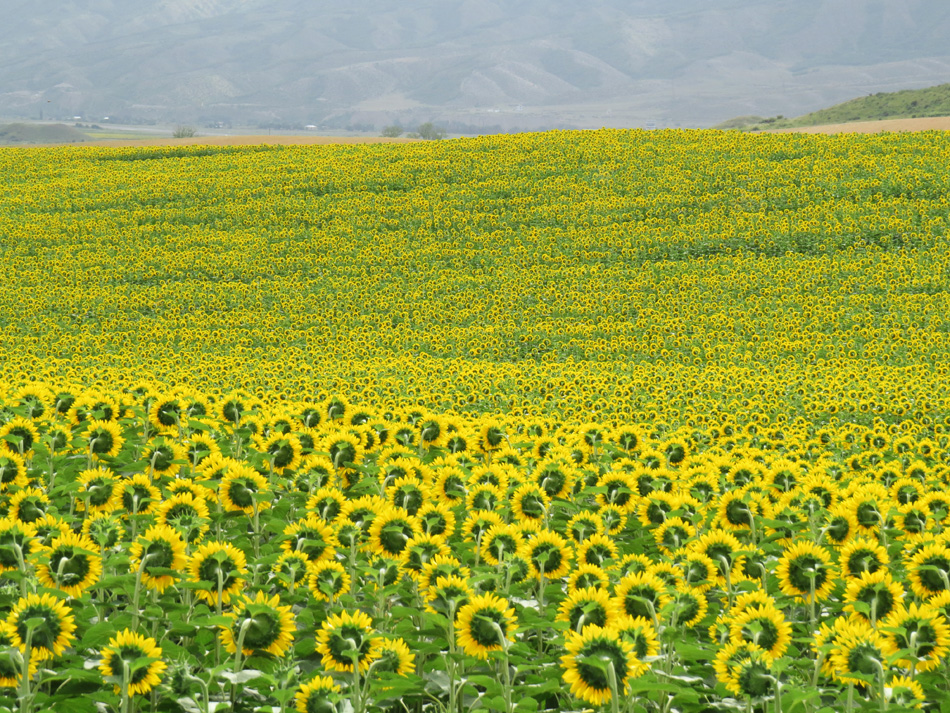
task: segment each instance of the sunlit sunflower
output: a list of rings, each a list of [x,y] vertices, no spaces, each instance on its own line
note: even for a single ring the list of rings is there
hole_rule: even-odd
[[[458,612],[456,631],[458,645],[468,654],[484,660],[493,651],[500,651],[506,646],[504,638],[514,642],[514,631],[517,621],[515,612],[507,600],[490,593],[474,595]]]
[[[596,533],[602,532],[603,523],[597,513],[586,510],[584,510],[574,515],[568,522],[566,531],[571,540],[576,544],[580,543]]]
[[[446,540],[454,534],[456,526],[456,515],[447,503],[440,501],[430,500],[419,509],[416,515],[424,533]]]
[[[687,586],[681,584],[675,590],[672,596],[673,604],[673,612],[670,617],[675,616],[677,623],[687,628],[695,627],[703,621],[708,611],[708,603],[702,589]]]
[[[224,615],[231,619],[230,625],[220,627],[221,638],[227,651],[232,654],[236,653],[238,641],[242,641],[242,654],[247,657],[266,653],[276,657],[284,656],[292,644],[295,625],[294,617],[290,606],[281,605],[279,595],[268,597],[264,592],[258,592],[254,598],[241,594],[232,599],[232,610]]]
[[[416,515],[430,497],[429,488],[420,477],[413,475],[406,475],[396,479],[393,483],[386,488],[385,495],[390,505],[404,510],[411,515]]]
[[[730,532],[719,529],[713,529],[707,531],[696,540],[691,541],[688,546],[691,551],[703,554],[716,564],[718,569],[717,578],[717,583],[724,583],[726,574],[731,572],[736,562],[737,552],[745,549],[739,540]]]
[[[355,663],[361,673],[365,673],[375,659],[374,643],[379,636],[373,630],[372,621],[368,615],[360,611],[352,613],[331,614],[323,623],[317,633],[316,640],[316,651],[321,654],[324,667],[328,670],[349,673],[353,672]]]
[[[495,511],[505,499],[505,495],[502,489],[497,485],[493,483],[481,483],[471,485],[466,496],[466,509],[471,513],[482,511]]]
[[[153,506],[161,500],[161,493],[148,476],[143,474],[136,474],[130,478],[126,478],[121,481],[121,491],[119,497],[122,509],[129,515],[140,515],[149,514],[152,510]]]
[[[6,452],[0,454],[0,492],[6,491],[13,486],[23,488],[28,484],[28,480],[24,458],[18,454]]]
[[[859,575],[848,580],[843,600],[846,604],[844,609],[868,620],[873,624],[888,616],[896,608],[902,604],[905,592],[900,583],[894,581],[889,571],[884,568],[873,573],[865,571]]]
[[[215,605],[219,597],[222,604],[230,603],[231,597],[242,589],[247,568],[245,553],[229,543],[210,541],[199,546],[192,556],[188,564],[189,579],[194,582],[205,582],[204,586],[195,590],[198,596],[211,606]]]
[[[345,432],[336,432],[325,437],[321,450],[327,453],[331,462],[336,469],[351,467],[360,463],[364,450],[361,440],[357,435]]]
[[[414,578],[418,576],[424,566],[438,556],[446,556],[451,554],[451,549],[443,539],[423,533],[409,540],[399,557],[407,574]]]
[[[57,589],[72,597],[78,597],[87,589],[98,581],[102,573],[102,562],[95,543],[86,537],[70,532],[52,541],[49,549],[40,550],[36,567],[36,575],[41,584],[51,589]]]
[[[271,568],[271,572],[275,575],[278,585],[293,593],[300,584],[306,585],[311,569],[311,564],[305,553],[294,551],[282,553]]]
[[[565,647],[567,654],[561,658],[561,664],[564,669],[563,680],[569,684],[572,695],[593,705],[603,705],[611,700],[614,688],[618,697],[625,695],[629,679],[635,676],[635,658],[632,645],[613,628],[592,625],[586,627],[579,633],[572,631],[568,632]]]
[[[30,459],[34,454],[34,447],[40,438],[40,434],[35,425],[29,418],[15,417],[0,426],[0,451],[21,456]]]
[[[26,523],[35,523],[45,516],[51,508],[51,504],[49,496],[41,490],[31,487],[26,487],[13,494],[9,501],[8,518]]]
[[[333,523],[340,517],[347,502],[346,496],[340,489],[332,487],[324,487],[318,489],[308,498],[306,508],[308,512],[315,515],[329,524]]]
[[[844,683],[852,683],[862,686],[867,682],[853,674],[875,677],[879,676],[881,667],[888,668],[888,644],[883,635],[876,630],[865,619],[851,618],[840,629],[829,657],[833,678]]]
[[[167,667],[161,659],[162,651],[153,638],[143,636],[128,629],[124,629],[111,638],[101,653],[102,658],[99,669],[103,676],[115,679],[115,692],[119,694],[121,681],[127,680],[129,694],[144,694],[149,692],[160,683],[160,677]]]
[[[200,477],[198,469],[204,464],[213,456],[221,457],[221,452],[220,447],[213,437],[209,434],[205,433],[194,433],[189,436],[185,443],[187,459],[191,465],[196,477]]]
[[[730,692],[737,696],[745,696],[749,698],[759,698],[768,694],[773,687],[771,671],[772,658],[758,646],[745,640],[737,640],[719,649],[713,663],[713,668],[719,681],[723,683]]]
[[[523,545],[525,540],[520,528],[507,524],[493,525],[481,537],[481,557],[487,563],[494,566],[515,555]]]
[[[907,676],[897,675],[891,677],[884,688],[885,701],[896,710],[907,710],[922,709],[927,698],[920,683]]]
[[[446,466],[439,469],[433,486],[432,491],[437,498],[450,506],[453,506],[465,500],[467,493],[467,477],[458,467]]]
[[[670,556],[676,551],[695,539],[696,529],[691,523],[680,517],[669,517],[660,525],[654,529],[653,536],[661,553]]]
[[[147,588],[161,593],[177,579],[173,575],[158,570],[170,570],[183,571],[188,561],[185,552],[186,544],[178,531],[166,525],[154,525],[129,546],[130,570],[136,574],[141,568],[141,582]]]
[[[665,582],[659,577],[651,572],[642,572],[625,576],[615,585],[614,594],[619,612],[635,618],[642,617],[652,621],[656,620],[661,609],[671,601]]]
[[[566,584],[566,591],[570,592],[576,589],[581,589],[589,587],[605,588],[609,585],[610,577],[604,569],[595,565],[583,563],[578,565],[573,568],[568,576]]]
[[[107,512],[118,506],[118,497],[121,491],[121,483],[119,479],[112,471],[102,468],[82,471],[79,475],[78,482],[80,486],[76,494],[76,509],[83,512],[88,506],[89,513]]]
[[[576,469],[558,460],[550,460],[539,464],[531,474],[531,481],[538,486],[549,500],[567,497],[573,487],[576,477]]]
[[[720,574],[720,570],[716,563],[708,556],[702,552],[685,550],[677,553],[677,560],[683,572],[683,580],[684,584],[691,586],[700,591],[705,592],[714,586]]]
[[[933,670],[938,667],[950,648],[950,626],[942,613],[926,604],[911,603],[908,608],[901,605],[884,618],[881,627],[884,634],[885,652],[891,655],[903,654],[896,662],[900,666],[922,672]]]
[[[877,541],[858,537],[842,546],[839,555],[839,567],[841,576],[847,579],[858,576],[863,572],[874,573],[887,566],[889,559],[887,552]]]
[[[22,569],[29,559],[31,554],[37,550],[41,543],[36,538],[36,530],[35,525],[8,518],[0,519],[0,573]]]
[[[423,591],[427,611],[440,614],[450,619],[457,618],[458,614],[462,607],[469,603],[475,594],[468,580],[458,575],[443,575],[439,574]]]
[[[406,548],[409,541],[421,535],[421,525],[416,517],[408,514],[405,510],[390,505],[379,511],[370,526],[368,544],[370,550],[378,554],[398,559]]]
[[[616,615],[615,604],[607,590],[598,586],[572,590],[560,605],[556,620],[566,622],[571,631],[581,631],[585,626],[593,625],[604,627],[608,626]]]
[[[415,671],[415,656],[402,638],[386,638],[378,637],[373,644],[374,648],[371,654],[374,659],[372,666],[375,673],[387,673],[402,676],[409,675]]]
[[[504,524],[504,520],[498,512],[479,510],[481,511],[470,512],[463,523],[461,531],[465,540],[479,542],[481,538],[492,526]]]
[[[601,507],[610,505],[615,506],[625,511],[633,511],[637,506],[640,498],[638,494],[636,480],[633,474],[623,471],[611,471],[601,476],[597,483],[597,487],[606,489],[606,492],[599,492],[595,495],[596,501]]]
[[[576,559],[579,564],[586,564],[609,568],[618,555],[619,551],[613,539],[601,533],[594,533],[576,547]]]
[[[946,590],[950,590],[950,547],[944,544],[935,542],[925,545],[912,555],[906,566],[912,589],[915,595],[922,599],[927,599]]]
[[[336,705],[336,699],[342,692],[339,686],[329,676],[316,676],[307,683],[301,684],[294,696],[295,710],[299,713],[332,713],[337,710]]]
[[[571,548],[567,540],[554,531],[543,529],[526,541],[520,553],[531,565],[533,576],[555,580],[564,576],[570,569],[570,564],[572,553]]]
[[[441,576],[457,576],[467,580],[471,575],[470,568],[461,565],[460,561],[454,556],[437,555],[433,560],[424,565],[417,579],[419,590],[424,596],[429,587],[433,586],[437,578]]]
[[[148,465],[147,472],[152,477],[167,476],[174,476],[179,472],[182,466],[189,464],[188,453],[185,446],[173,440],[163,437],[161,438],[153,439],[143,453],[142,458]]]
[[[791,642],[792,627],[782,612],[773,606],[768,605],[748,608],[732,618],[730,625],[730,636],[732,641],[745,641],[760,647],[771,659],[777,659],[784,654]]]
[[[333,560],[324,560],[311,564],[309,571],[308,584],[311,595],[316,601],[332,601],[348,590],[350,586],[351,579],[342,563]]]
[[[62,654],[73,641],[76,627],[73,615],[63,601],[48,593],[41,594],[29,594],[17,601],[6,620],[12,645],[24,654],[29,630],[32,625],[31,646],[32,654],[42,661]]]
[[[810,602],[814,591],[815,602],[826,599],[834,588],[836,579],[830,556],[824,549],[807,541],[801,541],[785,549],[776,571],[782,593],[793,596],[799,601]]]
[[[249,515],[269,507],[269,502],[266,496],[270,490],[267,479],[251,467],[241,464],[236,464],[228,467],[218,489],[218,496],[222,506],[226,511],[243,512]]]
[[[333,529],[322,520],[314,515],[310,514],[305,518],[289,524],[283,530],[284,537],[281,542],[281,550],[285,552],[301,552],[309,559],[312,564],[333,558],[336,551],[337,542]]]
[[[156,524],[167,525],[179,531],[187,542],[192,544],[200,542],[210,527],[209,513],[208,508],[203,498],[193,496],[191,492],[181,492],[161,502],[154,510]]]
[[[627,641],[631,643],[633,652],[636,660],[633,673],[634,677],[638,677],[650,669],[650,661],[660,653],[660,644],[656,628],[650,619],[642,617],[632,617],[621,613],[613,620],[612,627]]]
[[[18,689],[22,668],[16,662],[12,656],[0,655],[0,689]],[[0,621],[0,648],[13,646],[10,628],[6,621]],[[29,674],[31,678],[36,674],[40,662],[37,657],[31,657],[29,668]]]

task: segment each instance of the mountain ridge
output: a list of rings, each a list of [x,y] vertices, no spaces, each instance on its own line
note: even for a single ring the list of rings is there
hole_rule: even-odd
[[[35,0],[5,14],[13,19],[0,29],[0,115],[92,118],[119,116],[133,121],[298,123],[325,126],[410,124],[432,119],[473,125],[530,128],[614,125],[708,126],[738,114],[801,114],[861,93],[950,81],[950,52],[942,44],[950,29],[950,7],[937,0],[906,0],[896,7],[885,0],[731,0],[718,3],[682,0],[661,6],[645,0],[594,0],[583,7],[567,0],[449,0],[404,2],[396,8],[379,0],[329,0],[316,7],[303,0],[144,0],[131,7],[120,0],[88,0],[84,3]]]

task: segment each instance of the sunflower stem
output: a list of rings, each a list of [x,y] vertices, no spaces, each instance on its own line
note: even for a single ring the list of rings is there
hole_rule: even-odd
[[[128,662],[120,656],[119,658],[122,662],[122,677],[120,693],[121,697],[120,710],[121,713],[130,713],[130,700],[129,690],[130,674]]]
[[[21,657],[21,668],[19,694],[19,709],[20,713],[31,713],[32,709],[32,704],[30,688],[30,662],[32,655],[32,637],[34,627],[27,624],[27,630],[25,642],[24,651]]]
[[[619,687],[616,673],[612,659],[611,661],[607,661],[606,670],[609,685],[611,692],[611,709],[612,713],[619,713],[620,708],[619,697]]]
[[[872,658],[873,661],[877,670],[878,682],[879,706],[882,713],[886,710],[887,706],[886,695],[886,681],[885,674],[882,662],[876,658]]]
[[[243,646],[246,634],[252,622],[252,618],[244,618],[241,624],[236,641],[236,647],[234,657],[234,674],[236,675],[241,672],[243,664]],[[232,682],[230,689],[230,701],[231,709],[233,712],[240,686],[237,682]]]
[[[137,627],[140,614],[139,605],[143,574],[149,554],[143,552],[141,561],[136,571],[136,578],[133,593],[133,617],[131,629],[135,629]]]

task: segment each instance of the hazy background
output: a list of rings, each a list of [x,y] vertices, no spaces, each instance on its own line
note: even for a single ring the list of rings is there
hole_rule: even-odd
[[[408,126],[433,120],[455,132],[563,127],[640,126],[706,127],[740,114],[794,116],[864,94],[950,82],[950,0],[428,0],[0,0],[0,116],[65,120],[152,122],[377,130],[393,122]]]

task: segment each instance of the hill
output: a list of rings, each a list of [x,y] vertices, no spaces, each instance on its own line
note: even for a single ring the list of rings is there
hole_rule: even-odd
[[[0,144],[57,144],[83,142],[87,141],[90,137],[73,127],[61,124],[11,123],[6,125],[0,125]]]
[[[0,29],[0,115],[66,120],[142,122],[267,126],[315,124],[320,130],[437,122],[453,133],[577,126],[706,126],[735,115],[798,115],[853,96],[950,81],[950,5],[943,0],[808,0],[746,0],[654,2],[650,0],[521,0],[407,0],[396,5],[375,0],[175,0],[87,0],[81,4],[36,0],[9,14]]]
[[[950,116],[950,83],[921,89],[907,89],[895,92],[879,92],[868,96],[855,98],[839,104],[794,118],[777,117],[743,116],[728,120],[713,127],[719,129],[768,130],[846,124],[856,122],[875,122],[900,119],[913,119]]]

